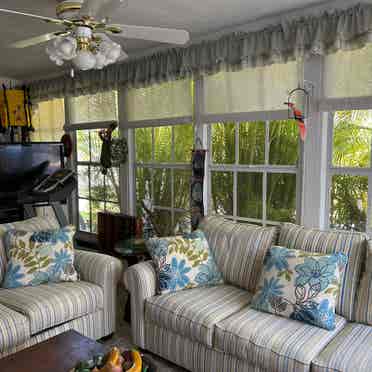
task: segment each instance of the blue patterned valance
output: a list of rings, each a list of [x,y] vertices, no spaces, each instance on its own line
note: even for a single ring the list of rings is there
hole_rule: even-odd
[[[214,73],[224,69],[235,70],[247,67],[263,66],[275,63],[282,63],[316,54],[323,55],[342,50],[361,48],[368,42],[369,35],[372,29],[372,5],[361,4],[345,10],[337,10],[333,12],[325,12],[319,16],[309,16],[289,21],[254,32],[230,34],[217,40],[203,42],[183,48],[174,48],[149,56],[110,66],[103,70],[95,70],[79,73],[74,79],[63,77],[35,82],[31,84],[32,96],[38,99],[56,97],[66,95],[77,95],[96,92],[114,88],[119,85],[139,87],[161,82],[189,77],[197,74]]]

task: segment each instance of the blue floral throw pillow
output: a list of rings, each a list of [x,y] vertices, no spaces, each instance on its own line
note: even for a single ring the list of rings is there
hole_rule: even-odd
[[[60,229],[35,232],[29,232],[17,230],[10,230],[5,237],[5,242],[8,258],[8,262],[4,279],[2,285],[3,288],[15,288],[23,286],[35,286],[46,282],[77,281],[77,273],[73,265],[74,260],[73,237],[76,229],[72,226],[68,226]]]
[[[223,283],[222,275],[218,269],[207,241],[202,232],[200,232],[195,239],[193,236],[180,236],[161,238],[153,238],[148,240],[147,245],[150,254],[156,266],[159,277],[159,287],[161,294],[172,292],[183,289],[207,285],[214,285]]]
[[[252,301],[252,307],[256,309],[296,320],[302,321],[332,331],[335,327],[335,308],[339,291],[341,275],[347,263],[348,257],[342,253],[326,255],[306,252],[277,246],[273,246],[266,255],[258,289]]]

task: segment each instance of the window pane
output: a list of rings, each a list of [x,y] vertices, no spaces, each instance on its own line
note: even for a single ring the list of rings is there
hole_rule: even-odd
[[[80,230],[85,231],[90,231],[90,204],[89,200],[85,199],[79,199],[78,203],[79,205],[79,226]]]
[[[279,121],[274,121],[270,122],[269,155],[269,164],[274,165],[296,165],[298,160],[299,152],[299,133],[297,123],[293,120],[283,120]]]
[[[296,174],[286,174],[272,173],[268,175],[267,181],[268,185],[267,194],[267,219],[272,221],[285,222],[296,222]]]
[[[87,166],[79,166],[77,167],[78,177],[78,192],[80,197],[89,198],[89,167]]]
[[[177,208],[190,209],[190,186],[191,170],[174,170],[174,207]]]
[[[69,102],[71,121],[72,124],[93,122],[104,121],[117,120],[118,116],[117,111],[117,91],[108,91],[91,95],[87,95],[71,98]]]
[[[136,162],[150,162],[152,158],[152,128],[140,128],[135,130],[136,155]]]
[[[64,98],[60,99],[54,99],[40,102],[34,106],[35,109],[32,115],[32,124],[35,130],[34,132],[31,132],[31,138],[33,142],[55,141],[59,141],[64,133],[63,126],[64,128],[65,121]]]
[[[160,236],[169,236],[174,235],[174,227],[172,221],[172,213],[169,211],[165,210],[161,210],[155,209],[154,214],[154,219],[153,221],[157,228]]]
[[[370,167],[371,138],[372,136],[372,110],[367,111],[340,111],[335,113],[334,120],[333,154],[333,166],[356,167]]]
[[[235,163],[235,123],[218,123],[211,126],[212,134],[212,139],[211,137],[212,145],[212,157],[213,163],[218,164],[230,164]]]
[[[104,182],[104,177],[102,173],[101,172],[101,167],[91,166],[90,169],[91,175],[90,173],[91,181],[91,199],[103,201],[106,199],[107,194]]]
[[[97,231],[98,215],[97,217],[98,212],[104,211],[105,210],[105,206],[104,202],[100,202],[95,200],[91,200],[92,219],[92,228],[91,232],[96,233]]]
[[[213,209],[216,214],[227,215],[233,215],[233,172],[212,172],[212,188],[211,192],[212,198],[212,205]]]
[[[119,169],[117,168],[109,168],[107,174],[105,178],[106,186],[106,201],[110,201],[115,203],[119,203],[120,194],[119,177]]]
[[[149,194],[150,199],[152,190],[151,185],[151,170],[146,168],[137,167],[136,172],[136,188],[137,208],[137,212],[140,214],[142,207],[141,203],[144,199],[146,195],[146,189]]]
[[[174,135],[174,162],[183,162],[190,163],[191,159],[191,151],[194,146],[194,134],[193,127],[190,123],[190,125],[178,125],[173,127]]]
[[[90,161],[90,135],[88,130],[80,130],[76,132],[77,140],[77,160],[78,162],[85,161]]]
[[[263,177],[262,173],[238,173],[238,193],[237,197],[238,209],[238,216],[243,217],[251,218],[262,219],[262,212],[263,182]]]
[[[171,169],[154,169],[153,172],[154,195],[153,197],[155,205],[165,207],[171,207],[172,202],[171,181]]]
[[[174,215],[175,220],[174,225],[174,234],[183,234],[187,233],[191,231],[191,220],[190,213],[191,212],[188,211],[184,212],[175,212],[175,217]]]
[[[264,164],[265,160],[265,122],[248,122],[244,123],[239,123],[239,164],[248,164],[252,165],[257,164]]]
[[[106,203],[106,207],[105,210],[111,212],[116,213],[120,213],[120,208],[119,204],[113,203]]]
[[[366,231],[367,209],[368,187],[368,177],[363,176],[337,175],[332,177],[331,200],[330,223],[333,228],[361,231]]]
[[[100,162],[101,150],[102,146],[102,142],[99,136],[99,130],[91,130],[90,133],[90,137],[91,149],[90,147],[91,155],[91,162]]]
[[[154,160],[158,162],[171,162],[172,158],[171,154],[172,144],[172,126],[165,126],[161,127],[154,128]]]
[[[177,80],[159,84],[155,84],[145,88],[138,88],[128,89],[125,101],[124,103],[127,114],[128,120],[131,121],[169,118],[191,116],[192,114],[192,99],[191,80]]]

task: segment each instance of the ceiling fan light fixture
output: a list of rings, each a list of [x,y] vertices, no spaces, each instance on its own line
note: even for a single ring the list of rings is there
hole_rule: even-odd
[[[96,65],[96,58],[94,54],[91,51],[83,49],[78,51],[76,57],[73,58],[72,61],[75,67],[80,70],[84,70],[82,71],[93,69]]]

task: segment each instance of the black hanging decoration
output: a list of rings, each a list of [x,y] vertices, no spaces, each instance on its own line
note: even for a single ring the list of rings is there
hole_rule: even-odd
[[[200,149],[194,149],[192,152],[192,168],[191,191],[191,224],[192,230],[197,229],[199,224],[204,216],[204,203],[203,196],[205,169],[206,150]]]

